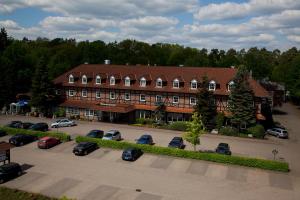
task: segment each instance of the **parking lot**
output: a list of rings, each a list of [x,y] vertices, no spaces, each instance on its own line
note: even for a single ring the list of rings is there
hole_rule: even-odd
[[[61,144],[49,150],[38,149],[35,142],[22,147],[12,148],[11,153],[12,160],[24,165],[26,174],[4,184],[9,187],[21,189],[57,197],[64,195],[78,199],[131,199],[135,200],[178,199],[274,199],[296,200],[300,198],[300,172],[299,149],[297,127],[299,120],[300,112],[287,104],[284,108],[288,114],[274,117],[285,125],[290,133],[290,140],[283,140],[272,137],[268,140],[261,141],[248,139],[209,135],[201,137],[200,149],[214,149],[219,142],[225,142],[229,143],[234,154],[240,154],[268,158],[272,158],[271,150],[275,148],[279,150],[279,156],[291,163],[291,172],[287,174],[207,162],[145,154],[134,162],[126,162],[121,160],[121,151],[101,148],[83,157],[74,156],[71,151],[75,145],[73,141]],[[152,135],[157,145],[166,146],[172,137],[180,135],[180,132],[153,129],[105,123],[91,122],[79,122],[79,126],[58,129],[76,135],[84,135],[91,129],[101,129],[105,131],[112,129],[119,129],[126,140],[133,141],[145,132]],[[0,116],[0,123],[4,124],[14,119],[19,119],[23,121],[47,121],[49,124],[51,120],[35,118]],[[5,136],[2,140],[8,140],[9,136]],[[140,192],[135,190],[140,188]],[[188,144],[187,149],[191,148]]]

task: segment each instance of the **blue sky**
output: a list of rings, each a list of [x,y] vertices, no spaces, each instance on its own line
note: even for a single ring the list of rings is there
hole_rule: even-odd
[[[0,0],[0,27],[5,27],[10,35],[16,38],[26,37],[32,39],[39,37],[45,37],[52,39],[57,37],[74,38],[79,41],[86,40],[120,41],[129,38],[151,43],[162,42],[171,43],[200,48],[214,48],[225,49],[234,48],[238,49],[256,46],[262,48],[285,50],[294,46],[299,48],[300,44],[300,0],[263,0],[231,1],[217,0],[213,1],[203,0],[154,0],[150,1],[136,0],[112,0],[108,1],[100,0],[42,0]]]

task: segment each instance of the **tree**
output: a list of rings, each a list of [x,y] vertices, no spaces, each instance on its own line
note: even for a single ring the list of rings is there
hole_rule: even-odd
[[[203,124],[201,115],[200,115],[196,112],[195,111],[192,117],[192,121],[190,122],[188,122],[187,132],[183,135],[183,138],[188,142],[193,145],[194,151],[196,151],[196,145],[199,145],[200,143],[200,136],[205,133],[205,128]]]
[[[39,62],[36,68],[35,74],[34,74],[32,82],[32,95],[31,104],[38,109],[38,111],[44,114],[49,114],[50,110],[53,105],[55,96],[53,90],[52,85],[49,79],[48,72],[45,59],[46,58],[42,57]]]
[[[233,81],[234,82],[234,86],[232,87],[228,102],[229,106],[229,110],[231,111],[232,115],[231,119],[231,123],[235,125],[239,128],[241,128],[241,124],[246,126],[254,124],[256,120],[255,116],[254,95],[254,94],[250,86],[248,81],[249,77],[249,74],[245,67],[240,67],[240,68],[235,77]]]
[[[198,93],[197,96],[197,103],[194,109],[196,110],[194,111],[200,114],[201,114],[203,125],[204,123],[205,128],[208,128],[209,125],[213,125],[214,124],[214,120],[217,114],[215,102],[213,93],[212,92],[208,90],[208,81],[207,77],[203,77],[202,87],[200,88]]]
[[[4,51],[8,44],[8,38],[7,33],[5,29],[6,28],[1,28],[0,33],[0,54],[3,50]]]

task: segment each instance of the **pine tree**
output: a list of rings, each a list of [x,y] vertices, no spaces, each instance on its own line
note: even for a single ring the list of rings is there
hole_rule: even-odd
[[[53,92],[53,88],[50,81],[48,77],[48,71],[44,57],[42,57],[39,61],[38,65],[36,66],[36,70],[34,76],[32,80],[32,94],[31,105],[37,108],[39,112],[43,113],[44,114],[48,114],[52,105],[53,105],[54,97]]]
[[[209,125],[213,125],[214,121],[215,118],[217,114],[214,96],[212,92],[208,90],[208,81],[207,77],[203,77],[202,87],[200,88],[198,93],[197,96],[197,103],[195,107],[195,112],[199,113],[201,115],[202,121],[206,129]]]
[[[5,49],[8,45],[8,36],[6,31],[5,28],[1,28],[0,33],[0,53],[5,50]]]
[[[241,125],[245,125],[246,127],[255,123],[256,119],[255,116],[254,95],[254,94],[250,86],[248,81],[249,77],[249,74],[245,67],[241,67],[237,73],[233,81],[234,83],[233,87],[231,89],[231,94],[230,94],[228,103],[229,105],[229,110],[231,111],[232,115],[231,119],[231,123],[241,129]]]

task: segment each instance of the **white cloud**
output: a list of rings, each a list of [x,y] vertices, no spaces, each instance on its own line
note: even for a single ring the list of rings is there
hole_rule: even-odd
[[[273,35],[269,34],[261,34],[257,35],[251,36],[242,37],[238,38],[237,41],[238,42],[255,42],[253,43],[260,42],[270,42],[274,40],[276,38]]]
[[[287,36],[288,40],[289,40],[293,42],[300,43],[300,35],[289,35]]]
[[[20,29],[20,27],[15,21],[9,20],[2,20],[4,21],[0,21],[0,27],[4,27],[8,29],[15,29],[13,30],[17,29]]]

